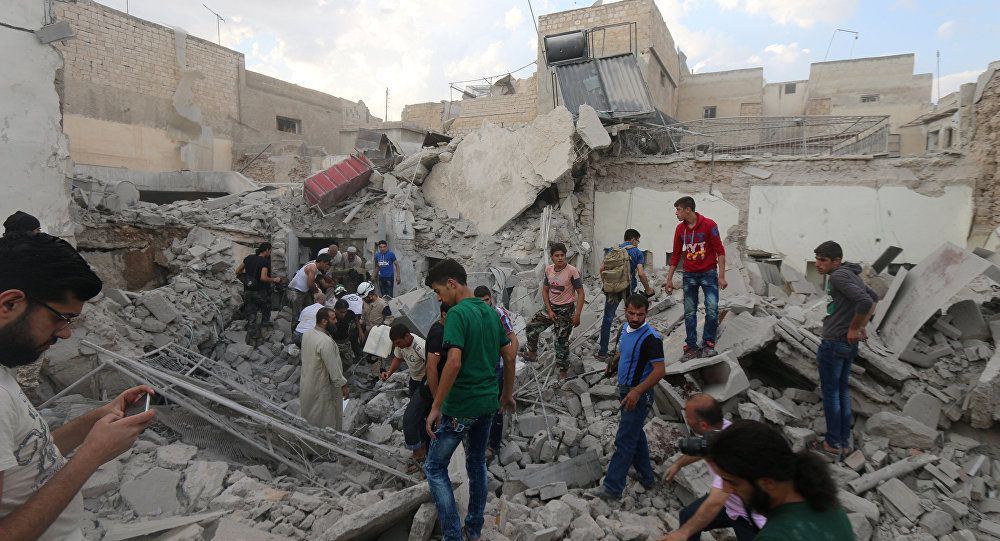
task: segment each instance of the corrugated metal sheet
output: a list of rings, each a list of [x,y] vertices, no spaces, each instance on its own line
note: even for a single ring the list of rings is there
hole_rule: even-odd
[[[654,116],[656,111],[634,54],[628,53],[556,66],[556,75],[563,103],[570,111],[576,114],[581,104],[589,104],[599,112],[615,118],[633,118]]]
[[[372,164],[362,155],[352,155],[335,165],[304,180],[303,197],[308,206],[317,208],[321,211],[325,210],[366,186],[373,170]]]

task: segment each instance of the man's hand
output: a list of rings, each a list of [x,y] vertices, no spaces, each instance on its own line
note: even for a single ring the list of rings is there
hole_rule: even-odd
[[[619,406],[626,411],[630,411],[634,410],[640,397],[639,393],[637,393],[635,389],[632,389],[621,402]]]
[[[722,290],[726,289],[728,285],[728,283],[725,279],[724,277],[719,277],[718,280],[718,287]]]
[[[581,319],[579,314],[574,314],[572,321],[572,325],[573,327],[577,327],[580,325]]]
[[[553,310],[549,309],[548,311],[548,315],[551,320],[551,321],[555,322],[556,320],[556,316]]]
[[[434,432],[440,425],[442,417],[441,406],[433,406],[427,417],[426,424],[426,430],[431,439],[436,439]]]
[[[391,374],[389,372],[385,371],[382,371],[380,377],[382,382],[386,381],[389,378]]]
[[[669,483],[681,469],[678,463],[675,463],[670,466],[665,474],[663,478],[663,483]]]
[[[343,386],[342,387],[342,393],[344,398],[349,398],[349,386],[345,385]]]
[[[110,402],[100,408],[102,411],[102,416],[113,415],[117,418],[124,417],[126,409],[141,398],[145,394],[156,395],[154,389],[148,385],[141,385],[129,389],[123,392]]]
[[[154,409],[139,414],[127,417],[114,414],[109,414],[96,421],[75,455],[98,465],[103,464],[118,456],[130,448],[137,438],[140,432],[148,426],[157,413]]]
[[[857,329],[849,328],[847,335],[847,341],[848,345],[853,345],[858,342],[867,338],[865,335],[863,338],[863,329]]]
[[[399,276],[397,275],[395,279],[395,282],[397,285],[401,283],[401,280]]]
[[[655,296],[655,289],[651,287],[647,287],[644,292],[648,299],[649,298]]]
[[[686,541],[687,537],[678,532],[674,532],[657,540],[658,541]]]
[[[667,295],[671,294],[674,288],[673,287],[672,281],[668,281],[664,286],[664,290]]]
[[[281,277],[279,276],[275,277],[273,277],[274,283],[281,283]]]
[[[516,403],[512,396],[501,396],[499,405],[501,413],[506,414],[513,414],[516,410]]]

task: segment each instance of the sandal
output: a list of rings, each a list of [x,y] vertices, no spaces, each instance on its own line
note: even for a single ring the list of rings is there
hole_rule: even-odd
[[[835,452],[833,451],[828,451],[823,445],[823,441],[812,441],[808,447],[811,451],[817,452],[822,455],[835,460],[839,460],[841,458],[841,454],[839,450]]]
[[[421,458],[410,458],[411,463],[407,466],[406,473],[411,474],[423,470],[423,465],[426,457]]]

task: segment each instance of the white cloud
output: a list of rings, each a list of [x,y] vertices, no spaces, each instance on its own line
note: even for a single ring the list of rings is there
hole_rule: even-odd
[[[932,88],[935,95],[937,94],[938,85],[940,84],[940,97],[946,96],[952,92],[958,91],[962,84],[971,82],[975,82],[978,77],[984,70],[968,70],[961,72],[947,75],[934,79]]]
[[[837,23],[848,19],[858,7],[858,0],[830,0],[822,3],[813,1],[805,2],[799,2],[787,0],[715,0],[725,10],[740,10],[751,15],[760,15],[768,17],[780,25],[792,24],[804,28],[810,28],[818,22],[827,23]]]
[[[524,21],[525,18],[523,13],[519,7],[515,6],[509,10],[504,14],[504,25],[507,29],[512,31],[517,29]]]
[[[766,62],[769,64],[786,65],[784,66],[795,64],[802,56],[811,54],[811,49],[800,49],[797,41],[789,44],[772,44],[764,48],[764,52],[769,54]]]
[[[936,32],[938,37],[942,39],[946,39],[954,35],[955,29],[955,21],[947,21],[943,23],[938,27]]]

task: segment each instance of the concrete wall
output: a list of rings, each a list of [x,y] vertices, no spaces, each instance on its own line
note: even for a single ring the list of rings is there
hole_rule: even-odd
[[[921,154],[969,147],[971,141],[974,105],[975,83],[968,83],[961,86],[959,90],[943,97],[935,104],[926,108],[920,118],[901,127],[901,154]]]
[[[156,172],[119,168],[77,164],[74,169],[75,176],[90,178],[112,183],[129,182],[140,191],[193,192],[222,193],[237,194],[256,189],[260,186],[236,171],[178,171]]]
[[[4,3],[4,9],[0,11],[0,50],[5,51],[3,82],[0,82],[0,164],[0,183],[4,188],[4,196],[0,206],[0,221],[20,209],[39,218],[43,232],[74,240],[74,229],[69,217],[68,176],[72,169],[67,140],[63,133],[60,97],[56,84],[64,64],[57,50],[49,45],[41,45],[32,32],[43,26],[43,3],[37,0],[12,0]]]
[[[768,116],[792,116],[804,114],[808,84],[807,80],[765,84],[763,90],[763,115]],[[795,84],[795,93],[786,92],[788,84]]]
[[[412,123],[425,129],[443,132],[454,136],[466,134],[482,126],[484,121],[488,121],[497,126],[508,127],[530,122],[536,117],[538,97],[537,88],[537,74],[524,79],[517,79],[511,82],[516,93],[465,99],[451,102],[444,101],[405,105],[401,117],[404,122]],[[455,117],[453,122],[447,122],[449,113]]]
[[[540,41],[547,35],[625,22],[635,22],[636,53],[639,65],[656,106],[667,115],[674,116],[677,105],[677,86],[680,79],[680,65],[674,41],[656,5],[654,0],[624,0],[604,5],[560,12],[539,16],[538,31]],[[620,26],[595,33],[591,55],[598,57],[629,52],[629,26]],[[546,66],[544,51],[540,50],[538,60],[538,114],[545,113],[553,108],[551,77],[553,71]]]
[[[715,106],[717,118],[760,114],[761,90],[764,84],[763,68],[744,69],[686,75],[680,82],[678,105],[676,115],[677,120],[686,121],[703,119],[703,107]]]
[[[971,226],[973,211],[972,186],[944,186],[942,195],[928,196],[917,193],[904,186],[810,186],[764,185],[751,187],[750,194],[747,246],[782,254],[785,261],[804,273],[807,262],[814,260],[814,247],[826,240],[835,240],[843,247],[846,260],[872,262],[889,246],[904,248],[896,262],[918,263],[947,240],[964,247]]]
[[[640,233],[640,250],[652,252],[652,257],[646,264],[650,267],[662,267],[668,264],[667,254],[673,251],[673,235],[678,222],[673,215],[673,204],[679,198],[690,194],[671,190],[663,191],[639,187],[628,191],[596,192],[594,203],[594,240],[597,257],[592,258],[598,270],[602,259],[603,251],[621,243],[626,229],[635,227]],[[739,209],[733,204],[720,197],[699,192],[695,197],[697,211],[717,222],[723,235],[731,228],[739,223]]]
[[[915,54],[898,55],[816,63],[811,64],[806,100],[829,99],[829,115],[890,115],[890,130],[898,134],[900,126],[916,118],[931,100],[932,74],[913,74]],[[863,95],[879,95],[878,102],[861,103]]]
[[[978,166],[978,176],[976,180],[976,214],[973,234],[982,238],[991,237],[986,245],[988,249],[994,250],[1000,247],[1000,233],[996,232],[1000,224],[1000,185],[997,181],[1000,176],[1000,61],[993,61],[978,79],[974,96],[975,110],[974,131],[972,135],[971,155]]]
[[[405,105],[401,115],[401,120],[404,122],[412,123],[425,129],[439,132],[443,132],[443,124],[446,101],[439,102],[429,102]]]

